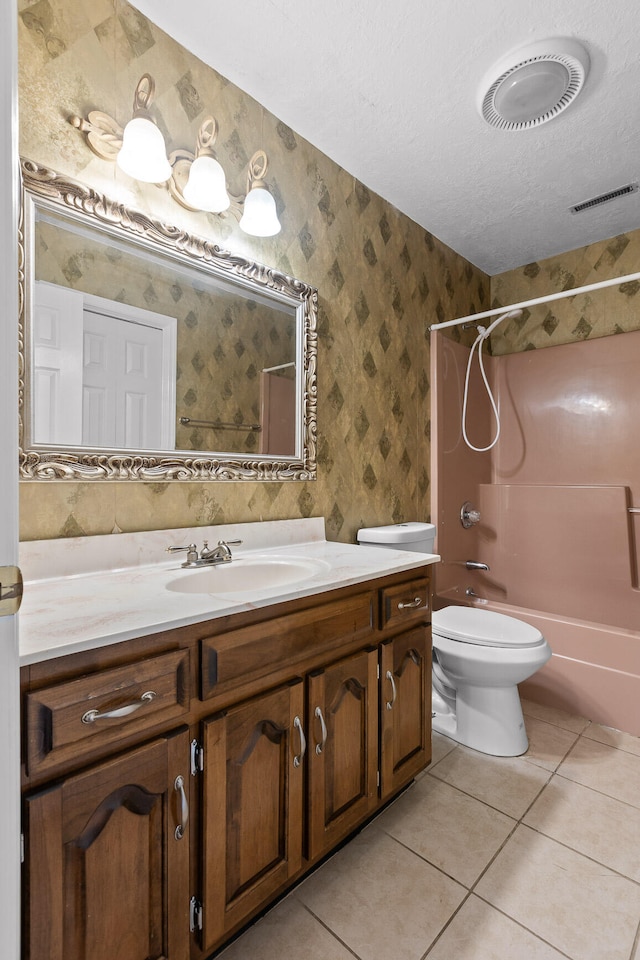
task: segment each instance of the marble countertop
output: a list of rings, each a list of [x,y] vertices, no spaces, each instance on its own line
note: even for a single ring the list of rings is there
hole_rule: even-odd
[[[260,608],[285,601],[309,596],[439,561],[438,555],[326,541],[323,519],[240,524],[183,530],[157,531],[147,534],[115,534],[110,536],[33,542],[22,544],[21,563],[25,580],[24,598],[19,615],[20,663],[25,665],[243,611]],[[267,553],[274,558],[304,558],[317,562],[319,571],[300,581],[239,594],[183,593],[169,588],[176,578],[199,572],[181,568],[183,553],[167,561],[166,546],[194,542],[200,546],[207,537],[212,545],[221,540],[243,539],[242,546],[233,547],[234,565]]]

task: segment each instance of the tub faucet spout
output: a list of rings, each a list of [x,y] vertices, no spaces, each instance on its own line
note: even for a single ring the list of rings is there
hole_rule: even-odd
[[[465,565],[467,570],[478,570],[489,571],[490,567],[485,563],[468,560]]]

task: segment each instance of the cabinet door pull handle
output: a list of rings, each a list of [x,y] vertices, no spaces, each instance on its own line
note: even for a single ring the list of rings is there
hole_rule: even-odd
[[[154,691],[148,691],[143,693],[139,700],[135,702],[113,710],[102,713],[95,709],[87,711],[82,715],[81,719],[82,723],[89,724],[102,719],[118,719],[129,715],[140,709],[141,707],[155,699],[157,695]]]
[[[422,602],[422,598],[417,596],[414,600],[406,602],[398,602],[398,609],[400,610],[410,608],[417,608],[421,606]]]
[[[297,715],[293,723],[294,727],[298,729],[300,740],[300,751],[299,755],[294,756],[293,763],[295,767],[299,767],[303,759],[306,752],[306,740],[300,719]]]
[[[174,786],[175,791],[180,794],[181,814],[181,822],[175,827],[175,839],[179,840],[183,838],[189,818],[189,808],[184,785],[184,778],[180,775],[175,779]]]
[[[318,705],[315,709],[315,717],[319,719],[321,727],[321,732],[322,738],[321,743],[316,744],[315,751],[318,756],[322,754],[327,738],[327,727],[321,709]]]
[[[392,672],[388,669],[385,675],[386,679],[390,681],[392,689],[392,697],[391,701],[386,701],[386,710],[392,710],[397,698],[397,691],[395,681]]]

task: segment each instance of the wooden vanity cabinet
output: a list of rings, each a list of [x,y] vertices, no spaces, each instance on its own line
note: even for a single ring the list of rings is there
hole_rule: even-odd
[[[189,883],[189,829],[180,830],[185,816],[179,783],[188,786],[188,734],[184,731],[159,738],[115,759],[64,780],[25,799],[25,815],[25,953],[35,960],[188,960],[190,947],[189,923],[175,921],[185,915],[184,900]]]
[[[112,646],[98,654],[69,656],[53,662],[48,683],[43,670],[23,675],[25,730],[24,870],[25,960],[188,960],[203,960],[346,837],[413,778],[430,760],[430,587],[428,567],[321,595],[158,635]],[[139,702],[150,688],[158,695],[129,714],[118,711],[124,701]],[[77,722],[90,707],[109,719],[95,723]],[[187,803],[191,814],[180,838],[176,832],[185,819]]]
[[[380,714],[380,795],[383,800],[391,796],[421,771],[431,759],[431,648],[429,636],[424,628],[416,628],[382,643],[380,647],[380,685],[381,691]]]
[[[202,854],[202,944],[205,952],[212,950],[228,932],[236,928],[299,873],[302,865],[302,843],[304,764],[304,696],[302,679],[298,679],[203,722],[203,764],[201,842]]]
[[[376,648],[367,648],[359,653],[313,673],[308,678],[307,715],[308,823],[306,855],[309,861],[315,861],[326,853],[370,815],[377,805],[378,745],[378,694],[377,671],[378,653]]]

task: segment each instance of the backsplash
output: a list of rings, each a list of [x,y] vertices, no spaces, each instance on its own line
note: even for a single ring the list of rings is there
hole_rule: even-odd
[[[634,281],[621,285],[524,309],[522,317],[502,323],[491,336],[492,354],[501,355],[633,331],[640,329],[640,282]],[[640,259],[640,229],[513,270],[491,278],[491,306],[506,305],[637,272]]]
[[[314,482],[22,482],[21,487],[21,539],[28,540],[324,515],[329,539],[352,541],[359,526],[429,518],[429,324],[488,308],[489,278],[361,183],[143,17],[123,0],[23,0],[19,7],[20,144],[21,154],[169,223],[203,236],[243,256],[264,262],[319,288],[318,397],[318,479]],[[240,232],[235,218],[192,214],[173,201],[166,190],[134,183],[112,165],[95,157],[67,117],[99,108],[124,124],[130,115],[134,87],[145,71],[156,79],[156,97],[152,110],[170,149],[193,148],[201,121],[211,112],[220,124],[216,152],[227,173],[231,193],[244,193],[247,160],[261,146],[269,156],[268,182],[276,198],[283,229],[277,237],[259,241]]]

